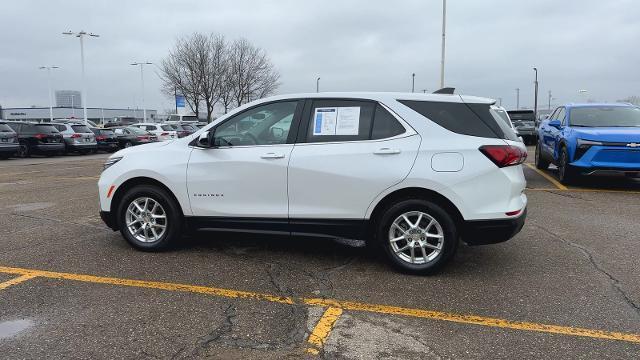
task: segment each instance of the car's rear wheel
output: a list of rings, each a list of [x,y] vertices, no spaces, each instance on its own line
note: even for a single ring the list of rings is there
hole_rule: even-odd
[[[563,146],[561,149],[560,156],[558,163],[558,176],[559,180],[562,184],[567,185],[571,184],[575,179],[575,171],[569,163],[569,158],[567,149]]]
[[[30,149],[28,143],[24,142],[20,142],[19,148],[17,153],[19,157],[24,158],[30,157],[31,155]]]
[[[537,169],[544,170],[548,169],[549,165],[549,161],[545,160],[541,152],[541,143],[537,142],[535,150],[535,165]]]
[[[179,208],[175,201],[166,191],[156,186],[148,185],[139,185],[130,189],[123,197],[118,208],[118,224],[122,235],[132,246],[138,249],[148,251],[154,251],[166,249],[180,238],[182,223],[182,216]]]
[[[382,248],[387,257],[395,267],[404,272],[416,274],[431,274],[437,271],[448,262],[457,249],[458,239],[458,232],[452,216],[439,206],[429,201],[413,199],[408,199],[396,203],[385,211],[379,220],[376,236],[378,243]]]
[[[130,141],[126,141],[128,142],[125,142],[123,146],[124,148],[128,148],[132,146],[132,143]]]

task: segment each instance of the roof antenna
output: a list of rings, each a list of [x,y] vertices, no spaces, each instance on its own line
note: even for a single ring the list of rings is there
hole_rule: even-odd
[[[454,94],[455,88],[451,87],[445,87],[443,88],[442,88],[433,92],[433,94],[447,94],[451,95]]]

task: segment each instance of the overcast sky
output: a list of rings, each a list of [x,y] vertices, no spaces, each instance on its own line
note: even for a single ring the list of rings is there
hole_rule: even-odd
[[[442,0],[391,1],[307,0],[279,1],[165,1],[161,0],[139,1],[53,1],[7,0],[2,2],[0,17],[0,102],[3,107],[48,106],[46,72],[37,69],[42,65],[57,65],[62,68],[53,72],[54,89],[81,89],[79,40],[62,34],[63,30],[88,31],[101,35],[85,41],[88,107],[140,107],[139,69],[128,64],[134,61],[160,62],[179,36],[196,32],[224,34],[229,39],[243,37],[266,50],[281,75],[279,93],[314,92],[316,77],[321,76],[320,91],[411,91],[411,73],[416,73],[416,90],[436,90],[439,82]],[[634,0],[483,0],[448,0],[447,10],[446,85],[455,87],[462,93],[502,99],[506,108],[515,107],[515,88],[520,88],[520,106],[533,106],[533,65],[539,68],[540,102],[546,109],[548,89],[552,91],[556,103],[581,100],[578,89],[588,89],[588,97],[602,101],[610,101],[640,94],[640,1]],[[174,101],[162,95],[156,69],[152,66],[145,71],[145,96],[147,108],[163,111],[172,108]]]

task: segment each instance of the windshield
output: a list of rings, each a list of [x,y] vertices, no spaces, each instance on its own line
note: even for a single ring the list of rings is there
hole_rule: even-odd
[[[129,130],[130,133],[138,135],[144,135],[148,134],[148,132],[144,130],[134,127],[128,127],[125,129]]]
[[[72,125],[71,128],[77,133],[89,133],[91,132],[89,128],[87,126],[83,125]]]
[[[48,124],[35,124],[35,126],[37,130],[35,131],[42,133],[46,133],[51,134],[60,132],[52,125]]]
[[[588,107],[580,107],[572,108],[570,112],[570,125],[574,126],[589,127],[640,127],[640,108],[628,106],[597,106],[599,107],[592,106]]]
[[[194,116],[183,116],[182,119],[182,121],[191,121],[195,122],[199,121],[198,117]]]
[[[502,119],[505,124],[511,127],[511,122],[508,115],[506,111],[499,109],[492,108],[493,111]]]

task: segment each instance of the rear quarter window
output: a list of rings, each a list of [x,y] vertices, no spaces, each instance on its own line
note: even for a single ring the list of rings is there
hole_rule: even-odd
[[[471,103],[449,102],[417,101],[411,100],[397,100],[401,103],[446,129],[459,134],[489,138],[499,138],[517,141],[517,138],[511,128],[501,120],[497,114],[494,116],[490,110],[490,104],[477,104]]]
[[[71,128],[77,133],[91,133],[91,131],[87,126],[83,125],[71,125]]]

